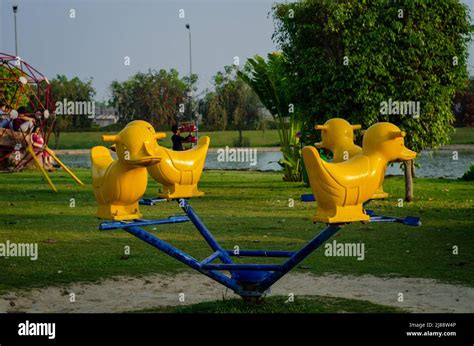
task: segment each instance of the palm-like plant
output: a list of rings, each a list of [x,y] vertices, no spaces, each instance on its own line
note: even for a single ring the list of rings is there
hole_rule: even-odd
[[[284,181],[302,181],[301,150],[298,135],[301,129],[302,123],[301,115],[295,110],[290,98],[290,89],[287,82],[285,67],[285,59],[282,53],[269,53],[267,60],[258,55],[248,60],[244,70],[238,72],[238,76],[250,86],[259,97],[261,102],[268,110],[277,123],[281,149],[283,157],[279,162],[284,170]]]

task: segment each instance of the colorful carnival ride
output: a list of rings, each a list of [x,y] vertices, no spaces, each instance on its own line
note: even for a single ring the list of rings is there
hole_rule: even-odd
[[[6,54],[0,52],[0,171],[9,172],[18,172],[31,165],[35,165],[41,172],[53,191],[57,190],[48,173],[51,168],[53,160],[67,172],[78,184],[84,185],[79,179],[54,153],[48,146],[48,142],[55,125],[56,117],[54,112],[55,106],[52,97],[52,90],[49,79],[21,58]]]

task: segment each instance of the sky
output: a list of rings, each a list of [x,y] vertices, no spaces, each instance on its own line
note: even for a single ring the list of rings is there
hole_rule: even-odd
[[[17,21],[18,35],[18,55],[51,79],[58,74],[63,74],[70,78],[77,76],[84,80],[91,78],[97,91],[96,100],[104,100],[110,97],[109,85],[114,80],[123,81],[138,71],[145,72],[149,69],[177,69],[182,76],[189,74],[189,36],[184,24],[191,24],[192,44],[192,70],[199,75],[198,92],[212,87],[212,77],[226,65],[232,64],[235,56],[239,58],[241,64],[256,54],[264,55],[277,49],[271,37],[274,29],[273,20],[269,13],[274,0],[81,0],[0,0],[0,52],[14,55],[15,49],[12,4],[18,5]],[[470,45],[469,71],[474,75],[474,45]],[[474,19],[474,0],[463,0],[469,7]]]

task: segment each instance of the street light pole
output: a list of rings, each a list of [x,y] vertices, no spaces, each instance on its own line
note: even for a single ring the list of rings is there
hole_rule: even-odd
[[[17,36],[17,23],[16,16],[18,8],[18,6],[17,5],[13,5],[14,21],[14,25],[15,43],[15,54],[16,58],[18,55],[18,51]]]
[[[189,86],[188,84],[189,92],[189,104],[190,120],[192,120],[193,111],[192,108],[192,96],[193,98],[192,91],[192,80],[191,82],[192,74],[192,54],[191,33],[190,24],[186,24],[186,28],[188,29],[189,35]]]

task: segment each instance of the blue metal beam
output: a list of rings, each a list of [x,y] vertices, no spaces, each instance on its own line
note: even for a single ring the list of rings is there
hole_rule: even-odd
[[[219,272],[213,271],[209,271],[202,269],[200,262],[194,258],[153,235],[140,228],[135,226],[124,228],[124,230],[153,246],[181,262],[198,271],[211,278],[234,291],[239,295],[242,291],[241,286],[236,283],[237,282]]]
[[[141,205],[145,205],[152,206],[157,204],[158,203],[168,201],[167,199],[159,198],[143,198],[139,200],[139,204]]]
[[[278,271],[282,270],[282,265],[262,264],[235,264],[202,264],[202,268],[206,270],[230,270],[228,271],[236,270],[259,271]]]
[[[277,251],[255,250],[238,250],[240,251],[236,252],[233,250],[229,250],[225,251],[231,256],[246,257],[289,257],[293,256],[296,252],[284,251]]]
[[[178,216],[171,216],[167,219],[155,220],[145,220],[123,221],[110,221],[102,222],[99,227],[99,230],[105,231],[108,230],[121,229],[133,226],[142,227],[154,225],[169,224],[186,222],[190,221],[189,217],[185,215],[180,215]]]
[[[202,261],[201,260],[201,265],[203,265],[208,264],[212,262],[220,256],[220,252],[218,251],[216,251],[208,257]]]
[[[187,215],[196,228],[200,233],[212,249],[212,250],[217,251],[221,254],[220,259],[225,263],[233,263],[230,257],[224,249],[219,245],[205,225],[185,199],[179,199],[178,201],[179,205],[182,209]]]
[[[399,218],[390,216],[386,216],[376,215],[374,211],[372,210],[366,209],[366,213],[370,216],[370,222],[394,222],[401,223],[405,225],[414,226],[421,226],[421,219],[417,217],[409,216],[408,216],[404,218]]]
[[[304,202],[312,202],[316,201],[315,196],[312,194],[302,194],[300,197],[301,201]]]
[[[307,244],[286,261],[282,266],[281,270],[272,274],[267,277],[257,286],[256,290],[263,292],[266,290],[294,267],[297,265],[327,240],[340,230],[341,226],[337,224],[329,225]]]

